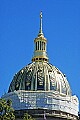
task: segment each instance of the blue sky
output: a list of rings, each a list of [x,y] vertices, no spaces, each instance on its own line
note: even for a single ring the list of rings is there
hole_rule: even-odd
[[[47,51],[49,58],[49,62],[58,68],[64,73],[65,73],[70,84],[72,91],[72,93],[77,95],[80,101],[80,0],[0,0],[0,96],[6,92],[7,92],[8,88],[13,77],[18,71],[32,61],[31,60],[31,59],[33,55],[34,47],[34,41],[35,37],[37,37],[39,30],[39,16],[41,9],[43,13],[43,32],[48,41],[47,47]]]

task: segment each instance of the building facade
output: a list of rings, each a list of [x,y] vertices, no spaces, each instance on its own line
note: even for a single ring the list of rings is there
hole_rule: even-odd
[[[47,44],[47,40],[44,36],[43,32],[42,31],[42,11],[40,14],[40,28],[39,33],[37,37],[34,41],[35,46],[34,50],[34,54],[32,58],[32,63],[29,64],[23,68],[16,74],[15,74],[11,83],[9,87],[8,93],[2,96],[4,98],[7,100],[7,99],[11,99],[12,101],[12,107],[14,108],[16,117],[16,120],[20,119],[22,120],[24,113],[28,112],[30,114],[37,120],[45,120],[43,119],[52,120],[62,120],[62,119],[66,120],[68,119],[73,120],[77,120],[78,118],[78,104],[79,106],[78,97],[77,99],[76,95],[72,96],[72,92],[69,84],[65,75],[56,67],[49,63],[49,59],[47,55],[46,44]]]

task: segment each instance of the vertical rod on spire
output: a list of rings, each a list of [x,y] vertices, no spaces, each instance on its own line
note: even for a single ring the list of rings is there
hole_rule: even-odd
[[[42,10],[40,13],[40,29],[39,33],[42,33]]]

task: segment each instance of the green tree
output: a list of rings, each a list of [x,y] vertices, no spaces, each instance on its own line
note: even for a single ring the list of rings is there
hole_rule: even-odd
[[[32,118],[32,116],[27,113],[25,113],[24,116],[23,120],[34,120],[36,119]]]
[[[14,113],[13,115],[14,110],[11,106],[12,102],[11,100],[7,100],[7,101],[4,99],[0,99],[0,120],[15,120],[15,118]]]

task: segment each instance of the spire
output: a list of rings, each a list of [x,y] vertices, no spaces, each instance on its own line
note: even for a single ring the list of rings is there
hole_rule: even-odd
[[[43,35],[42,28],[42,10],[40,13],[40,28],[38,36]]]
[[[37,39],[36,37],[34,41],[35,45],[34,54],[32,58],[32,62],[48,62],[48,58],[46,48],[47,40],[44,36],[44,35],[42,31],[42,10],[40,13],[40,28],[39,33]]]

